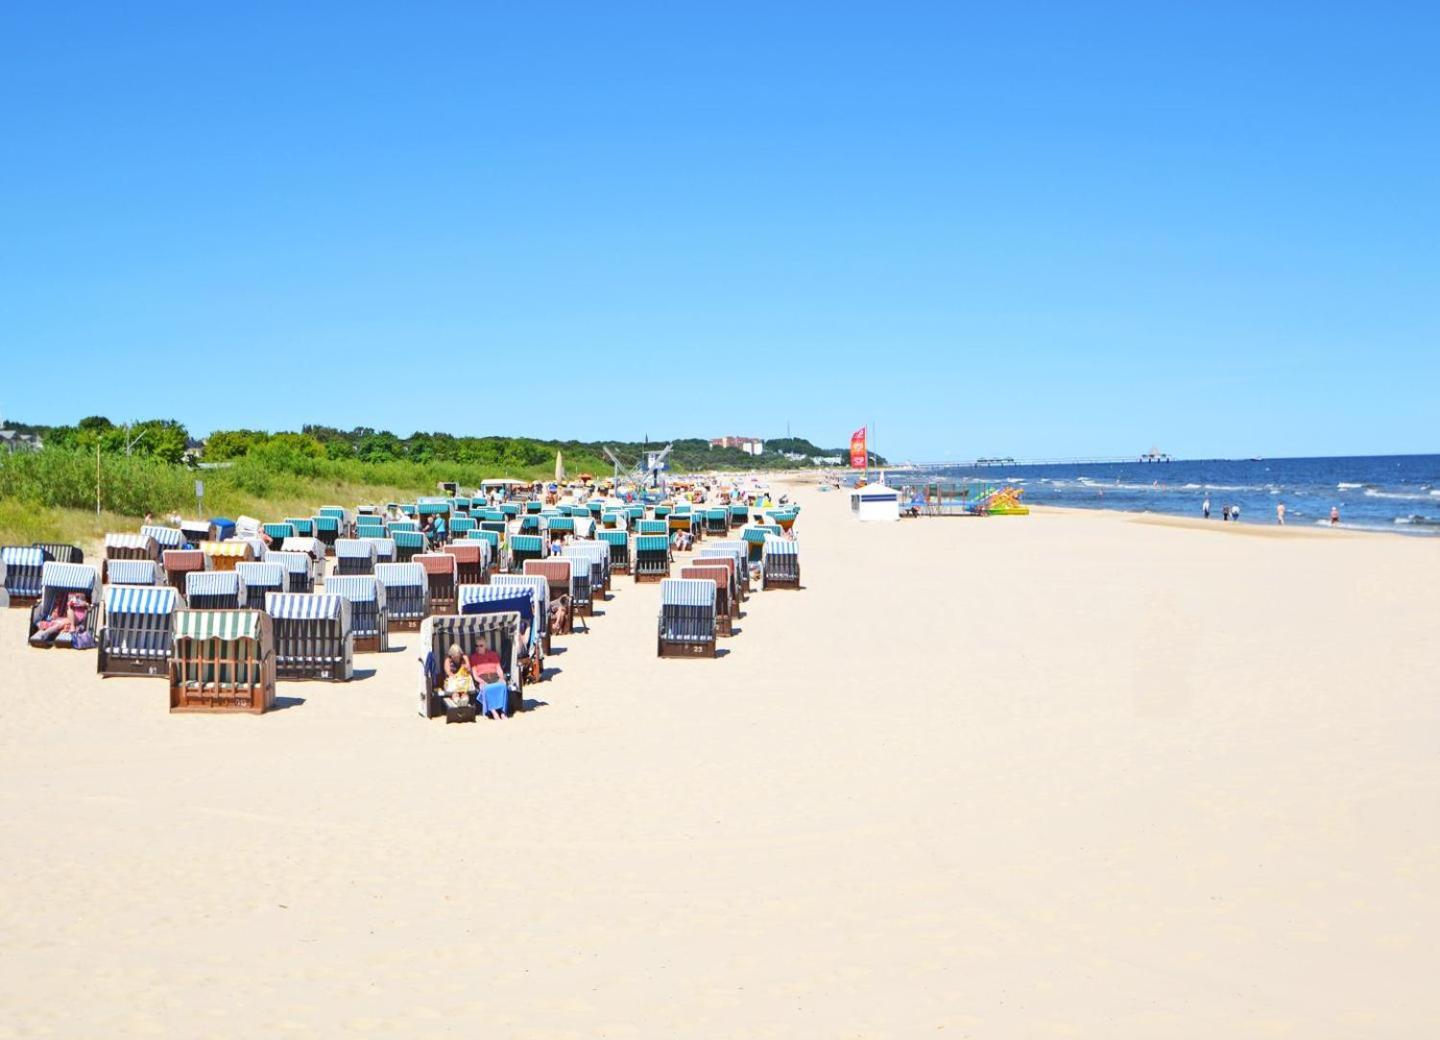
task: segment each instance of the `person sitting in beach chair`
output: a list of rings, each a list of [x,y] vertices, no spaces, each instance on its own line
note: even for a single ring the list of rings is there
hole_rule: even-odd
[[[75,638],[79,633],[85,633],[90,605],[88,596],[82,592],[71,592],[62,600],[57,601],[49,616],[40,622],[30,640],[31,644],[42,645],[53,642],[62,635],[70,634],[72,648],[76,645]]]
[[[568,595],[561,594],[552,601],[549,608],[548,627],[551,635],[565,634],[569,630],[570,614],[570,599]]]
[[[497,719],[505,717],[508,703],[508,690],[499,654],[483,645],[478,645],[468,658],[469,669],[476,688],[482,709],[488,718]]]
[[[458,644],[452,644],[448,649],[444,662],[444,689],[447,701],[456,706],[464,706],[469,704],[475,688],[474,680],[466,657]]]

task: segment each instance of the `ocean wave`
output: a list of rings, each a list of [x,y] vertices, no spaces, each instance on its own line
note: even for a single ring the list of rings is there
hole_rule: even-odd
[[[1432,494],[1424,493],[1387,492],[1369,488],[1363,492],[1366,497],[1389,500],[1410,501],[1428,501]]]
[[[1416,514],[1410,516],[1393,518],[1394,524],[1406,525],[1440,527],[1440,517],[1428,517]]]
[[[1340,490],[1350,490],[1357,489],[1367,486],[1361,483],[1340,482],[1335,486]]]

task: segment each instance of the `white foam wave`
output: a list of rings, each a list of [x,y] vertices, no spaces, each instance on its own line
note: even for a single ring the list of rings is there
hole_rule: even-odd
[[[1359,483],[1341,482],[1336,485],[1338,490],[1349,490],[1358,489],[1363,487],[1366,485]]]
[[[1380,491],[1372,488],[1364,490],[1364,495],[1368,497],[1388,500],[1411,501],[1427,501],[1431,496],[1427,494],[1422,494]]]

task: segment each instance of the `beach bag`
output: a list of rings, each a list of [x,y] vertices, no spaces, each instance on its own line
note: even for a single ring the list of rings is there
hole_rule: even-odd
[[[72,648],[78,650],[87,650],[96,648],[96,642],[94,637],[87,628],[75,631],[72,636],[71,643]]]

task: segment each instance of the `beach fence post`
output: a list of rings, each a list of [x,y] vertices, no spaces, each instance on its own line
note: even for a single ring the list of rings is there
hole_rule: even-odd
[[[203,505],[204,481],[200,479],[195,479],[195,493],[197,501],[197,516],[204,516],[204,511]]]

